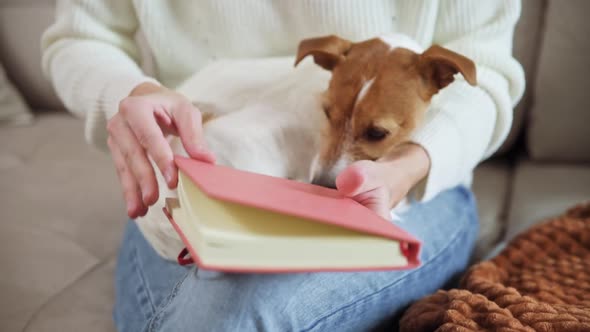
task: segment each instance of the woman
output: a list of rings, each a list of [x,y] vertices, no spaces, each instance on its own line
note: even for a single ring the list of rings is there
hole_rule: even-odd
[[[418,193],[418,202],[404,214],[401,226],[424,241],[421,268],[408,271],[347,273],[319,273],[268,275],[244,274],[210,274],[195,268],[183,268],[169,260],[157,238],[171,236],[154,231],[141,233],[133,221],[128,222],[120,253],[116,276],[117,299],[114,316],[119,331],[159,330],[164,331],[286,331],[358,331],[371,329],[393,317],[409,303],[441,287],[466,267],[478,230],[476,207],[469,186],[473,168],[497,149],[508,133],[512,119],[512,108],[524,92],[524,76],[521,67],[511,55],[512,35],[520,13],[520,2],[495,0],[480,2],[467,0],[443,1],[389,0],[359,1],[301,1],[282,0],[216,1],[82,0],[60,2],[56,23],[43,36],[43,67],[68,109],[86,117],[86,139],[93,144],[110,149],[124,193],[129,217],[138,219],[159,197],[154,172],[161,172],[170,188],[175,188],[178,179],[165,133],[179,135],[190,157],[211,161],[213,157],[202,144],[200,114],[185,97],[170,90],[206,64],[223,57],[266,57],[293,54],[300,39],[334,33],[350,40],[362,40],[394,31],[409,35],[424,47],[439,44],[473,59],[477,65],[479,86],[473,88],[459,78],[434,98],[423,124],[414,134],[411,142],[403,146],[385,160],[366,163],[367,182],[362,185],[361,202],[379,213],[394,206],[412,190]],[[146,76],[137,65],[138,49],[133,37],[140,27],[149,45],[158,71],[157,78]],[[147,157],[155,159],[157,170],[151,167]]]

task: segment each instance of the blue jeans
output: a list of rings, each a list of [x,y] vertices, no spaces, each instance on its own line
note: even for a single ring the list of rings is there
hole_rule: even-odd
[[[279,274],[229,274],[207,271],[194,267],[183,267],[160,258],[146,241],[132,220],[128,223],[119,257],[116,274],[116,301],[114,316],[118,331],[366,331],[388,324],[397,325],[394,321],[410,303],[444,286],[466,268],[478,231],[477,211],[473,195],[468,189],[458,187],[442,193],[427,203],[415,204],[403,214],[399,226],[423,240],[422,266],[414,270],[377,272],[335,272]]]

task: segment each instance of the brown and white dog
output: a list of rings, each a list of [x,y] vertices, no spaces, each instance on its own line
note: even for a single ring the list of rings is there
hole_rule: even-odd
[[[465,57],[442,47],[433,46],[424,51],[415,41],[404,35],[397,34],[356,43],[334,36],[321,37],[304,40],[300,43],[295,61],[297,68],[293,69],[293,57],[218,61],[208,66],[184,83],[178,90],[193,100],[209,120],[203,126],[207,146],[216,156],[218,163],[249,171],[334,187],[335,178],[345,167],[358,160],[375,160],[387,154],[391,149],[407,140],[425,113],[434,94],[453,82],[455,74],[461,73],[468,83],[476,85],[476,72],[474,63]],[[158,175],[160,194],[158,204],[148,212],[147,218],[156,213],[160,220],[164,197],[176,196]],[[186,154],[177,138],[171,138],[171,144],[175,153]],[[319,67],[303,59],[309,56]]]
[[[433,46],[423,52],[420,46],[405,35],[394,35],[384,38],[377,38],[358,43],[353,43],[335,36],[331,36],[304,40],[299,46],[296,64],[309,55],[313,56],[315,63],[333,73],[327,91],[323,94],[322,105],[328,124],[323,131],[322,142],[316,163],[316,172],[314,182],[326,185],[332,185],[335,178],[345,167],[358,160],[375,160],[387,154],[391,149],[407,140],[412,131],[417,127],[427,108],[433,95],[452,82],[456,73],[460,72],[470,84],[476,85],[476,73],[474,63],[465,57],[439,46]]]

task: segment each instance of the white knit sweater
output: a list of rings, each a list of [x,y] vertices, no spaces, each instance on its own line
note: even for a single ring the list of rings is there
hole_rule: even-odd
[[[156,80],[173,88],[204,66],[220,58],[267,57],[294,54],[299,41],[305,38],[335,33],[354,42],[393,32],[406,33],[424,47],[438,44],[467,56],[476,62],[479,87],[472,87],[459,79],[434,97],[423,126],[414,133],[413,140],[425,148],[431,159],[431,170],[421,185],[421,199],[427,200],[444,190],[459,184],[469,184],[473,168],[497,149],[508,134],[512,120],[512,109],[524,91],[524,74],[521,66],[512,56],[512,40],[514,28],[520,14],[520,1],[514,0],[197,0],[188,1],[132,0],[80,0],[59,2],[56,22],[47,30],[42,39],[43,67],[59,95],[69,110],[86,118],[86,140],[101,147],[106,145],[106,122],[118,109],[118,104],[137,84],[154,79],[144,75],[137,64],[139,50],[133,38],[137,30],[141,29],[150,47],[157,70]]]

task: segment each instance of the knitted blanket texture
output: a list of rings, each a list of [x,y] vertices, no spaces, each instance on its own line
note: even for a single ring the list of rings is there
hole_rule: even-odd
[[[565,214],[533,227],[517,237],[495,258],[472,266],[462,278],[459,289],[445,291],[441,290],[413,304],[405,313],[400,323],[400,330],[413,332],[430,331],[444,332],[491,331],[500,331],[504,332],[521,331],[590,332],[590,202],[570,209]]]

